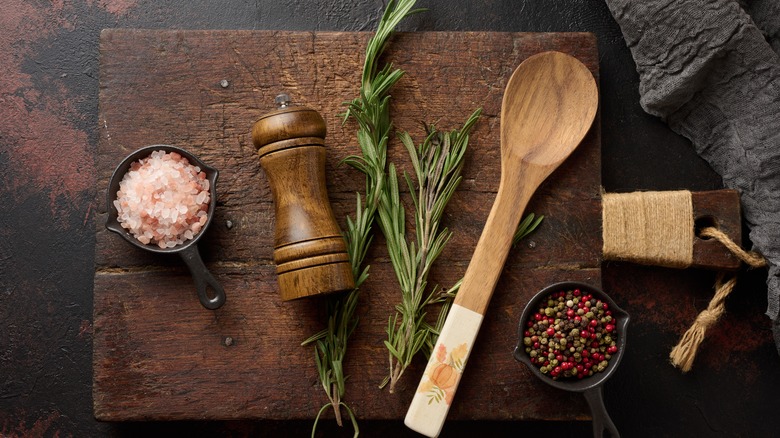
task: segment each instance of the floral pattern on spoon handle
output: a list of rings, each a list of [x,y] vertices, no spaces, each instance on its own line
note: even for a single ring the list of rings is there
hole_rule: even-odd
[[[450,311],[410,406],[405,419],[406,426],[424,435],[431,437],[438,436],[445,420],[450,406],[483,319],[483,315],[455,303]]]

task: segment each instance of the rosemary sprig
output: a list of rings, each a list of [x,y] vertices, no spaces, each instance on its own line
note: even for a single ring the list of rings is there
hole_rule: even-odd
[[[343,370],[343,361],[346,353],[348,340],[357,326],[358,318],[355,313],[360,291],[360,286],[368,276],[369,266],[362,267],[367,250],[371,242],[371,226],[378,208],[385,181],[387,143],[392,126],[389,115],[390,89],[403,76],[403,72],[389,64],[379,70],[379,60],[394,29],[402,19],[420,10],[412,10],[415,0],[391,0],[387,4],[376,33],[368,43],[361,81],[359,97],[348,103],[344,119],[345,123],[351,115],[358,123],[357,139],[362,154],[347,157],[342,161],[364,174],[366,178],[365,203],[357,193],[355,220],[347,217],[347,229],[345,233],[350,261],[356,287],[344,297],[329,299],[327,305],[328,323],[325,329],[304,341],[302,345],[315,344],[315,361],[320,382],[329,401],[322,406],[315,419],[312,431],[314,437],[319,419],[328,408],[332,408],[338,425],[342,427],[341,408],[345,409],[353,425],[355,438],[360,435],[355,414],[344,401],[346,379]]]
[[[406,240],[405,209],[400,201],[399,188],[395,168],[390,164],[388,174],[388,182],[382,195],[379,208],[380,226],[386,238],[389,255],[400,285],[402,300],[396,307],[396,312],[388,321],[386,346],[389,354],[389,374],[379,387],[384,387],[389,381],[391,393],[413,358],[429,341],[430,334],[434,329],[425,320],[428,305],[439,301],[435,290],[427,292],[427,279],[433,264],[453,234],[446,228],[440,230],[440,223],[445,207],[459,184],[470,132],[482,112],[479,108],[467,119],[462,128],[447,132],[438,132],[434,126],[427,127],[428,135],[417,148],[408,133],[402,133],[398,136],[409,152],[417,183],[417,189],[408,174],[404,175],[414,206],[415,241],[410,243]]]
[[[386,347],[388,351],[389,374],[380,385],[380,389],[388,385],[391,393],[418,351],[429,358],[445,320],[453,299],[462,283],[462,279],[443,293],[437,293],[437,286],[427,293],[427,278],[433,264],[453,234],[446,228],[438,229],[444,209],[461,180],[461,172],[470,131],[482,111],[477,109],[467,120],[461,129],[445,133],[436,131],[434,127],[428,127],[428,135],[422,144],[416,149],[410,136],[406,132],[398,135],[409,152],[417,182],[416,192],[410,177],[404,174],[415,209],[414,217],[416,241],[409,243],[406,238],[405,209],[400,201],[398,182],[393,164],[389,166],[387,185],[381,199],[379,211],[381,228],[386,238],[388,250],[401,290],[401,303],[397,305],[395,314],[388,319]],[[522,220],[513,237],[513,245],[535,230],[544,218],[530,213]],[[441,304],[438,317],[434,325],[430,325],[425,319],[431,305]]]

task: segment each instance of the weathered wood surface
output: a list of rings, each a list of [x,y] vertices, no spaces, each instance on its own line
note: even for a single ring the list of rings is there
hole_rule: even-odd
[[[354,211],[355,192],[362,191],[363,179],[353,170],[337,163],[347,155],[357,153],[353,123],[341,124],[342,102],[355,97],[368,33],[109,30],[101,35],[96,267],[94,289],[94,405],[96,418],[107,420],[179,419],[312,419],[324,398],[316,378],[312,348],[299,347],[300,341],[324,327],[324,302],[320,298],[281,303],[272,262],[274,218],[270,191],[251,142],[250,129],[258,117],[272,108],[275,94],[286,90],[296,102],[321,111],[328,125],[328,187],[337,219]],[[450,419],[569,419],[586,417],[587,409],[579,395],[552,391],[512,358],[518,319],[529,296],[550,283],[569,279],[601,283],[600,170],[599,119],[582,145],[538,191],[528,209],[547,218],[536,234],[511,252],[451,412]],[[440,128],[453,128],[477,107],[485,108],[472,136],[463,181],[446,214],[446,224],[455,234],[432,275],[432,281],[447,286],[462,276],[493,202],[499,179],[499,115],[502,92],[512,71],[524,58],[543,50],[560,50],[580,58],[598,78],[598,57],[594,36],[586,34],[460,33],[403,33],[396,36],[386,57],[408,73],[393,92],[394,125],[421,139],[421,121],[436,121]],[[105,189],[113,168],[134,149],[159,142],[184,147],[220,171],[217,212],[212,226],[199,244],[205,262],[227,291],[227,304],[215,312],[201,308],[184,264],[177,257],[165,258],[136,249],[105,229]],[[399,298],[394,274],[386,256],[383,239],[377,238],[369,255],[372,270],[359,303],[360,327],[351,341],[347,360],[348,402],[365,419],[401,419],[406,410],[424,364],[422,360],[407,371],[407,380],[394,395],[377,389],[387,370],[387,355],[382,344],[387,320]],[[388,157],[402,168],[410,168],[402,146],[393,140]]]

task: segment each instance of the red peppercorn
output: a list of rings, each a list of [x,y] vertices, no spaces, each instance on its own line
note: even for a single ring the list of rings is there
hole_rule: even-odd
[[[598,321],[596,319],[592,319],[589,324],[592,327],[596,327],[598,325]]]
[[[542,316],[540,313],[536,313],[535,315],[534,313],[534,319],[537,321],[541,321],[543,317]]]
[[[536,349],[540,348],[540,343],[538,342],[534,342],[533,344],[533,348]]]
[[[526,326],[530,328],[533,327],[533,322],[529,320],[526,325]]]
[[[567,317],[571,318],[574,317],[575,311],[571,309],[568,309],[566,313]]]
[[[607,352],[610,354],[614,354],[618,351],[618,347],[615,345],[608,347]]]
[[[546,333],[549,335],[547,336],[551,336],[555,334],[555,329],[553,327],[549,327],[546,331]]]
[[[579,289],[576,289],[573,291],[573,295],[576,296],[580,296],[581,292]]]
[[[584,358],[587,358],[588,357],[590,353],[586,350],[584,350],[581,352],[581,356]]]
[[[524,333],[524,337],[530,337],[530,332],[527,330],[525,330]]]
[[[614,330],[615,326],[611,324],[607,324],[605,328],[606,331],[609,332],[615,331]]]
[[[602,306],[603,310],[607,311],[608,309],[609,308],[607,303],[605,301]]]
[[[581,317],[579,316],[575,316],[574,319],[575,322],[577,323],[581,322]]]

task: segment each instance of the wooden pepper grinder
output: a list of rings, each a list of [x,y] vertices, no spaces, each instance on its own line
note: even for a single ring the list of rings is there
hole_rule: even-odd
[[[261,117],[254,125],[252,131],[253,142],[258,151],[261,165],[269,180],[275,207],[276,226],[275,231],[274,257],[282,299],[286,301],[302,297],[352,289],[354,285],[346,244],[332,212],[326,188],[325,171],[326,151],[324,145],[326,126],[320,114],[314,110],[300,106],[289,106],[290,99],[285,93],[276,97],[277,109]]]

